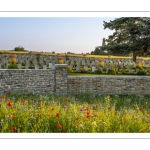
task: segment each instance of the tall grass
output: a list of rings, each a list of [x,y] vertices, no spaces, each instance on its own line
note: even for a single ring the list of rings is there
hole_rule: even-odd
[[[135,95],[121,95],[123,96],[115,95],[98,95],[90,93],[75,95],[60,96],[53,94],[30,94],[8,93],[6,92],[1,94],[0,99],[0,132],[5,133],[62,133],[66,132],[71,133],[129,133],[150,132],[150,107],[149,96]]]

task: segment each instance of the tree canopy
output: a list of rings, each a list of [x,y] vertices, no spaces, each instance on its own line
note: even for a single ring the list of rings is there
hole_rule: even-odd
[[[24,47],[20,46],[16,47],[15,46],[14,51],[25,51]]]
[[[105,39],[105,44],[102,45],[100,49],[110,51],[114,54],[119,54],[126,55],[132,53],[133,53],[133,61],[136,61],[136,56],[143,56],[147,54],[149,52],[150,48],[150,18],[146,17],[123,17],[115,19],[113,21],[107,22],[104,21],[104,29],[107,29],[114,30],[114,31],[113,35],[108,36],[108,39]]]

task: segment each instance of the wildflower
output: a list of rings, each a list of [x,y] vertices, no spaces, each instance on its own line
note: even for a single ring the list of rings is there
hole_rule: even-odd
[[[81,124],[79,124],[79,127],[83,127],[83,125]]]
[[[87,107],[84,109],[87,111],[89,111],[89,108]]]
[[[26,110],[23,111],[26,112]]]
[[[79,120],[79,118],[74,119],[77,120]]]
[[[78,100],[75,101],[78,102]]]
[[[12,102],[8,102],[7,105],[9,107],[13,106],[12,105]]]
[[[95,120],[93,123],[92,121],[92,125],[96,125],[95,126],[97,125]]]
[[[28,123],[28,126],[31,126],[31,123]]]
[[[64,101],[67,102],[68,101],[68,97],[67,99],[66,97]]]
[[[94,117],[97,117],[97,114],[94,114]]]
[[[23,100],[24,103],[28,102],[26,101],[28,100]]]
[[[6,93],[6,90],[4,90],[4,93]]]
[[[8,108],[8,106],[5,107]]]
[[[0,125],[2,125],[2,122],[0,122]]]
[[[50,114],[47,114],[47,116],[50,116]]]
[[[49,109],[54,110],[54,108],[52,107]]]
[[[48,121],[47,123],[46,121],[46,125],[49,125]]]
[[[39,100],[40,103],[42,103],[42,100]]]
[[[56,117],[59,117],[59,113],[56,113]]]
[[[68,131],[65,130],[62,132],[66,133]]]
[[[90,113],[87,113],[86,117],[88,118],[92,117],[90,115]]]
[[[13,117],[14,119],[14,115],[12,113],[9,117],[12,119]]]
[[[62,128],[62,125],[58,123],[58,125],[57,123],[58,128]]]
[[[80,110],[81,111],[83,111],[82,107]]]
[[[11,130],[16,131],[17,129],[17,127],[15,126],[11,128]]]
[[[142,110],[142,108],[139,108],[139,110]]]

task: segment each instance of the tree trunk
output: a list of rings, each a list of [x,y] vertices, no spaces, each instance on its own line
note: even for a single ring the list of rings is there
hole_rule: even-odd
[[[136,54],[137,53],[133,52],[133,60],[136,64]]]

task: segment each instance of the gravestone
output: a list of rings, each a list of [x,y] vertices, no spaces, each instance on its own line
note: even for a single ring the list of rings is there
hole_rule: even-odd
[[[97,67],[93,66],[92,67],[92,72],[94,73],[95,72],[95,68]]]
[[[88,69],[88,66],[86,65],[84,65],[84,69],[87,73]]]
[[[77,65],[76,70],[76,72],[80,72],[80,65]]]
[[[37,65],[34,65],[35,70],[36,69],[39,69]]]
[[[49,68],[51,69],[55,69],[55,66],[51,63],[49,63]]]
[[[21,69],[22,64],[21,66],[21,64],[17,64],[18,69]]]
[[[47,66],[45,65],[43,65],[43,69],[47,69]]]
[[[25,69],[29,69],[29,64],[26,64],[25,67]]]
[[[136,73],[138,73],[140,69],[138,68],[136,68]]]

